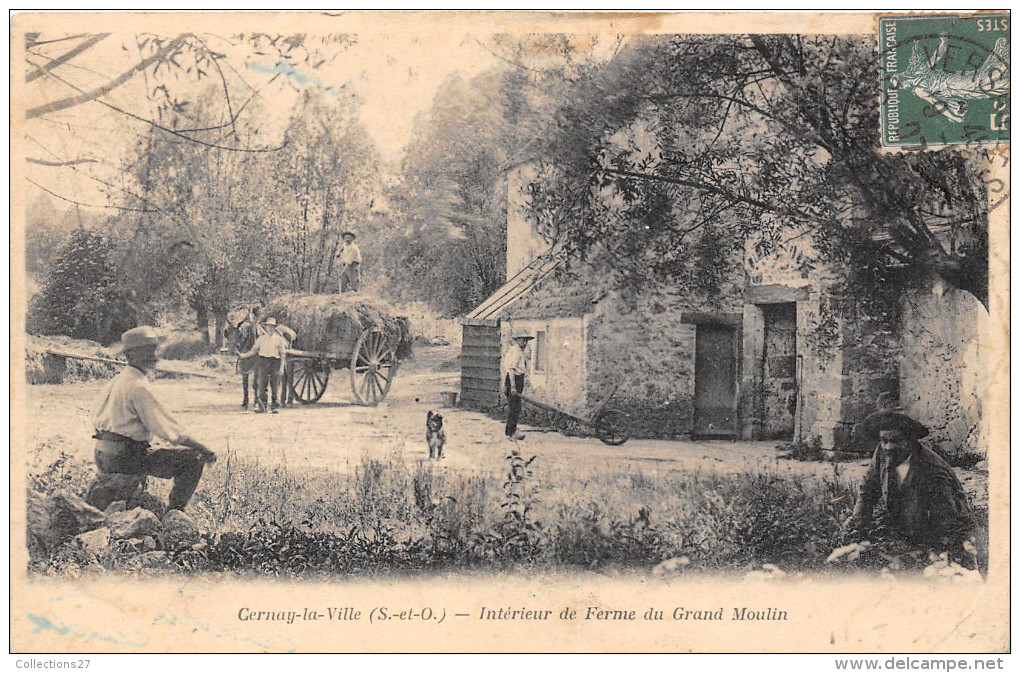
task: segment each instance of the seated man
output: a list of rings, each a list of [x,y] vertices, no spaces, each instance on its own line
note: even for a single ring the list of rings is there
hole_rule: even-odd
[[[162,340],[150,326],[132,328],[123,334],[120,346],[129,364],[105,388],[99,398],[93,416],[96,443],[95,460],[101,474],[136,474],[141,481],[146,475],[174,480],[167,509],[184,510],[199,483],[205,464],[215,462],[216,454],[197,441],[183,434],[177,423],[154,396],[145,375],[159,362],[155,351]],[[111,495],[98,488],[88,499],[90,504],[103,510],[108,506]],[[152,451],[150,444],[153,434],[185,449],[163,448]]]
[[[862,430],[877,438],[878,444],[867,471],[860,483],[856,507],[844,527],[863,536],[872,533],[879,522],[895,537],[939,551],[956,551],[975,526],[966,495],[952,467],[931,450],[921,445],[918,440],[928,434],[928,428],[896,409],[882,409],[868,416],[862,423]]]

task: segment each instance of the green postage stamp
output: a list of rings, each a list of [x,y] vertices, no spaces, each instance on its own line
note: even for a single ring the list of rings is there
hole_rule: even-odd
[[[959,145],[996,145],[1009,143],[1010,112],[1009,13],[982,13],[971,15],[880,16],[878,27],[881,84],[880,105],[882,146],[888,148],[918,149]]]

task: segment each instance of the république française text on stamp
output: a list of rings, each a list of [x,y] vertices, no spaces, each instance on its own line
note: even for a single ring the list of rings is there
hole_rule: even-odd
[[[1010,111],[1009,14],[981,13],[972,15],[885,16],[879,18],[878,30],[881,82],[880,107],[881,141],[884,148],[919,149],[971,144],[998,145],[1010,142]]]

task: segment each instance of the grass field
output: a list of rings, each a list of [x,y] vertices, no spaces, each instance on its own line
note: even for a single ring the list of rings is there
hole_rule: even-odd
[[[227,454],[208,470],[189,510],[204,532],[198,547],[169,553],[156,569],[160,572],[228,572],[256,576],[344,576],[441,571],[541,569],[551,571],[648,571],[666,560],[687,573],[744,573],[772,563],[785,571],[827,571],[826,556],[840,543],[839,526],[852,509],[855,489],[835,465],[830,477],[780,475],[766,468],[728,474],[696,471],[666,479],[636,471],[596,472],[583,477],[545,473],[541,461],[509,451],[503,477],[452,474],[433,462],[406,463],[397,452],[382,459],[365,457],[349,475],[290,471],[286,465],[265,466]],[[94,558],[72,544],[33,564],[33,571],[47,573],[136,569],[136,555],[115,546]],[[31,487],[46,493],[62,487],[81,494],[91,476],[89,466],[65,456],[59,462],[34,471]],[[150,479],[150,491],[165,499],[169,483]]]

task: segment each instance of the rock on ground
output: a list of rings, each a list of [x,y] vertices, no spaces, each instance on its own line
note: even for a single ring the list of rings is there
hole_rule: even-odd
[[[146,491],[144,491],[127,500],[127,509],[140,508],[150,511],[158,518],[162,518],[166,510],[166,506],[164,502],[157,497]]]
[[[27,500],[27,533],[30,554],[36,557],[53,549],[61,543],[75,536],[104,526],[107,522],[104,513],[91,506],[81,499],[65,491],[59,491],[48,497],[36,491],[30,491]]]
[[[74,539],[87,551],[97,555],[106,550],[109,545],[111,537],[110,528],[104,527],[77,535]]]
[[[197,543],[201,537],[197,523],[181,510],[169,510],[165,515],[162,522],[162,537],[165,549],[175,550],[191,546]]]
[[[159,519],[150,511],[138,507],[129,511],[113,513],[108,518],[108,524],[113,537],[123,539],[138,538],[158,532],[160,528]]]
[[[117,501],[112,503],[104,510],[104,514],[108,517],[113,514],[127,511],[127,505],[126,501]]]
[[[85,499],[90,505],[104,510],[116,501],[127,501],[143,490],[145,477],[141,475],[137,475],[113,473],[99,473],[90,485]]]
[[[167,553],[163,551],[151,551],[139,555],[137,559],[141,568],[155,568],[166,564],[168,557]]]

